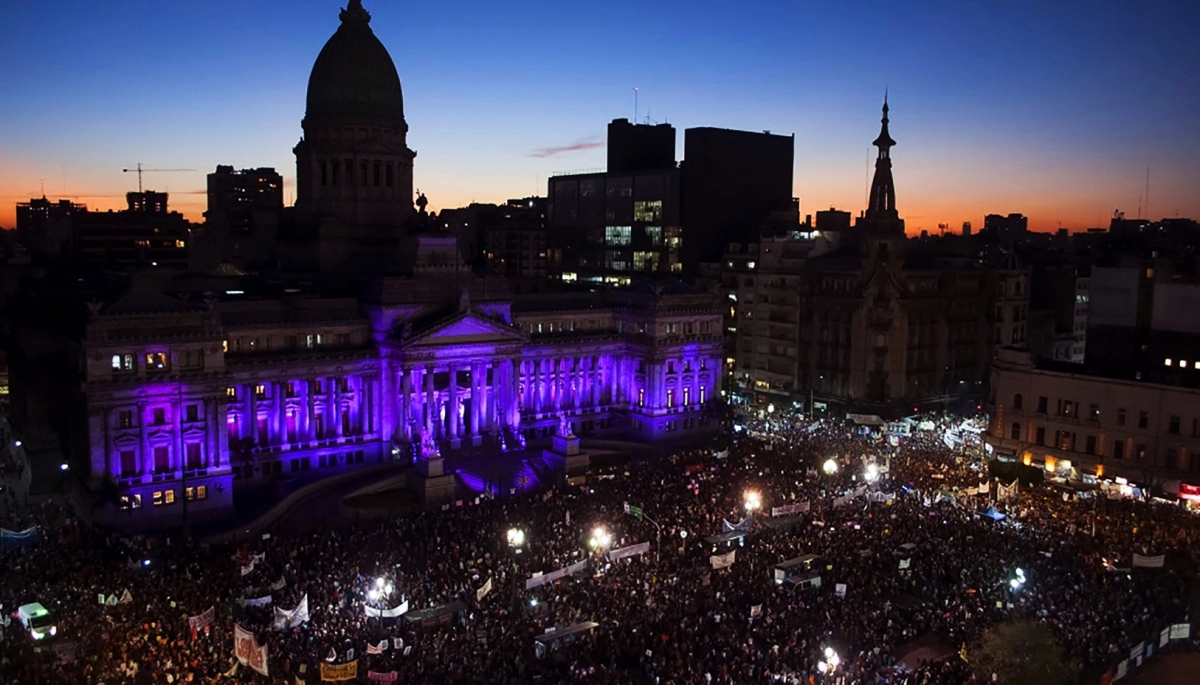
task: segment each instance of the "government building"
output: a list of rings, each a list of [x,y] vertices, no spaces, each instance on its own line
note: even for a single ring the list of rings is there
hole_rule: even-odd
[[[714,406],[721,393],[721,314],[714,296],[674,282],[645,283],[623,288],[512,295],[503,276],[476,275],[463,265],[454,236],[436,230],[422,198],[413,204],[413,163],[398,74],[359,0],[351,0],[311,71],[302,140],[297,146],[297,206],[283,210],[271,248],[277,269],[252,273],[224,260],[210,272],[158,270],[123,287],[66,278],[38,284],[15,309],[22,318],[14,370],[14,419],[31,455],[77,476],[79,505],[98,524],[129,531],[226,519],[235,515],[235,492],[271,494],[271,484],[393,461],[414,462],[460,454],[476,459],[529,450],[567,425],[576,435],[655,441],[697,437],[717,430]]]

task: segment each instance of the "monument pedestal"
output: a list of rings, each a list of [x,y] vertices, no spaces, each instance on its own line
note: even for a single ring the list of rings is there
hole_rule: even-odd
[[[580,476],[586,475],[590,467],[590,456],[579,449],[579,438],[573,435],[555,435],[552,439],[552,447],[543,451],[543,461],[553,470],[562,472],[568,480]]]
[[[438,505],[454,501],[456,485],[454,475],[444,473],[444,460],[439,456],[429,458],[421,457],[408,477],[408,488],[427,505]]]

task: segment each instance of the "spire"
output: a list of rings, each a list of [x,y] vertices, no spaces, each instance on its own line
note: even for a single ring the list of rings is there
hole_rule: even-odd
[[[886,92],[882,109],[881,132],[873,143],[879,150],[867,210],[867,218],[876,220],[889,219],[898,219],[895,203],[895,191],[891,171],[890,148],[897,144],[889,135],[888,126],[889,121]]]
[[[360,25],[364,26],[369,24],[371,17],[369,13],[363,8],[361,0],[348,0],[347,7],[341,11],[339,17],[344,25]]]

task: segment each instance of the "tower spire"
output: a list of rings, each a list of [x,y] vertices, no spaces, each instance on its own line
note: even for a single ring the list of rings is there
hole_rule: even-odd
[[[888,115],[889,109],[886,90],[882,109],[881,132],[872,144],[878,148],[878,155],[867,208],[867,218],[871,220],[899,220],[895,204],[895,191],[891,170],[890,149],[897,144],[891,137],[888,130],[889,119]]]
[[[371,17],[362,5],[362,0],[348,0],[347,7],[341,11],[339,17],[343,24],[358,24],[365,25],[369,24]]]

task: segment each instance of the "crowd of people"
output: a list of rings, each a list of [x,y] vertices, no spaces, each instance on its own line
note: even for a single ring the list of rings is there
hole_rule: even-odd
[[[919,432],[895,441],[840,421],[750,423],[719,445],[677,451],[666,459],[595,469],[582,487],[562,484],[511,497],[480,497],[374,524],[335,527],[299,534],[275,533],[234,545],[206,545],[163,536],[113,537],[86,531],[65,512],[39,511],[44,530],[37,544],[4,549],[0,609],[10,618],[18,605],[41,601],[56,620],[57,636],[38,643],[14,619],[0,624],[0,683],[317,683],[325,667],[352,663],[353,683],[880,683],[950,685],[975,682],[969,651],[988,627],[1019,616],[1043,622],[1085,668],[1106,668],[1136,641],[1186,617],[1189,589],[1179,568],[1191,568],[1200,519],[1175,505],[1069,496],[1050,486],[1026,488],[1002,501],[980,455],[947,445],[938,430]],[[233,657],[235,625],[251,632],[267,649],[266,676]],[[775,565],[803,555],[818,555],[811,565],[820,582],[778,583]],[[1125,569],[1134,553],[1166,556],[1165,569]],[[308,616],[277,626],[276,609],[292,610],[305,602]],[[527,589],[529,579],[570,566],[575,572]],[[559,640],[545,633],[587,622],[598,625]],[[645,542],[649,551],[613,561],[610,552]],[[771,509],[802,502],[808,511],[774,517]],[[928,660],[905,659],[918,645],[932,645]],[[990,506],[1007,514],[1000,522],[979,513]]]

